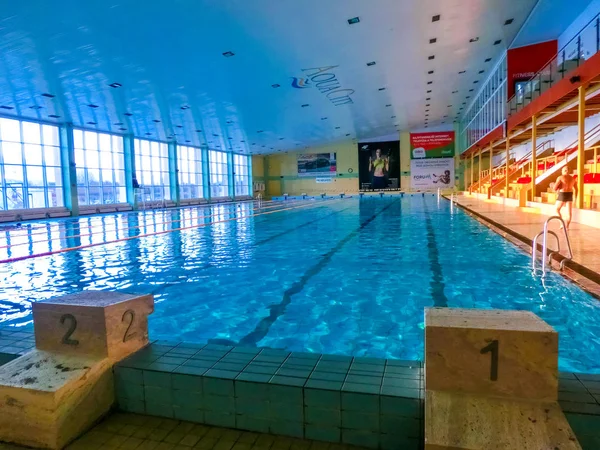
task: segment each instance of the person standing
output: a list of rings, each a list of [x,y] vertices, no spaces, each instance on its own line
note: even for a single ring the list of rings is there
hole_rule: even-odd
[[[563,218],[565,221],[566,228],[568,231],[572,216],[572,207],[574,198],[577,194],[577,190],[576,179],[569,174],[569,170],[567,166],[562,168],[562,174],[557,179],[554,186],[554,189],[558,194],[557,198],[556,211],[559,217]],[[566,221],[562,215],[562,209],[565,205],[567,208],[567,214]]]
[[[382,157],[381,149],[377,149],[375,153],[375,159],[369,158],[369,172],[373,171],[372,180],[372,189],[383,189],[387,188],[386,175],[389,170],[389,157]]]

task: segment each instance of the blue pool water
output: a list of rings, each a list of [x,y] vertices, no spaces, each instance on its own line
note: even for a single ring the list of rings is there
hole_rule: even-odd
[[[0,259],[155,232],[199,223],[207,226],[140,238],[0,265],[0,320],[6,325],[31,326],[30,302],[85,289],[110,289],[155,294],[156,308],[150,319],[150,338],[285,348],[290,350],[403,359],[423,359],[423,308],[430,306],[532,310],[560,332],[560,370],[600,373],[600,302],[554,273],[543,283],[529,271],[529,256],[457,209],[452,214],[449,202],[431,196],[395,197],[302,202],[289,205],[265,204],[261,210],[250,204],[210,206],[167,211],[125,214],[37,224],[27,231],[19,230],[0,236]],[[77,234],[82,238],[65,238]]]

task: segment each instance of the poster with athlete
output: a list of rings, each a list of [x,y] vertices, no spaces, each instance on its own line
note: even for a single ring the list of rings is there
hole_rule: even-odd
[[[363,142],[358,144],[359,162],[359,179],[361,191],[400,190],[400,145],[399,141],[389,141],[387,142]]]

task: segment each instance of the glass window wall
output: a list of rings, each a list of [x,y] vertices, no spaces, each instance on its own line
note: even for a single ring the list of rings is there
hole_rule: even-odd
[[[234,154],[234,170],[235,196],[245,196],[249,195],[250,178],[249,169],[249,156],[245,155]]]
[[[188,199],[203,198],[203,185],[202,158],[201,149],[195,147],[181,146],[177,146],[178,158],[180,199]]]
[[[210,183],[211,195],[212,198],[227,197],[229,192],[228,171],[227,154],[219,151],[209,150]]]
[[[134,139],[136,178],[140,186],[140,191],[144,201],[158,201],[170,199],[170,189],[168,155],[168,144],[138,139]]]

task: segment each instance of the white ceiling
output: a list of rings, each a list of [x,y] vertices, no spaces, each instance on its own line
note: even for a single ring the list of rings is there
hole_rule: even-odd
[[[306,0],[302,2],[287,0],[0,0],[0,105],[15,109],[0,109],[0,114],[71,123],[78,126],[163,140],[173,133],[179,143],[263,154],[356,138],[367,139],[425,125],[425,109],[429,109],[429,125],[449,124],[478,87],[507,45],[511,42],[537,0]],[[323,72],[333,74],[346,94],[351,93],[352,104],[335,105],[313,83],[302,89],[292,87],[293,78],[316,72],[310,68],[336,66]],[[360,23],[349,26],[347,19],[360,17]],[[228,50],[236,54],[230,58],[222,55]],[[114,89],[108,85],[115,82],[123,86]],[[432,16],[440,14],[440,20],[432,23]],[[514,19],[511,25],[503,25],[507,19]]]

